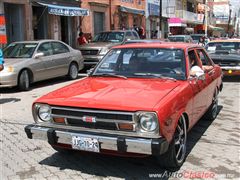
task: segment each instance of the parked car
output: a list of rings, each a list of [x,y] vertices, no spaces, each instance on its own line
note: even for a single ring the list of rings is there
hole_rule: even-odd
[[[158,43],[165,42],[163,40],[155,39],[137,39],[135,40],[128,40],[123,43],[124,44],[141,43]]]
[[[190,35],[172,35],[168,37],[169,41],[172,42],[180,42],[193,43],[193,40]]]
[[[199,43],[199,41],[201,37],[205,37],[205,34],[192,34],[190,35],[193,40],[193,43]]]
[[[151,155],[163,166],[167,168],[182,166],[186,156],[187,138],[187,133],[204,114],[206,119],[211,120],[216,118],[218,111],[218,94],[222,88],[221,68],[213,63],[203,48],[196,45],[184,43],[136,43],[113,47],[89,75],[90,76],[79,81],[52,92],[40,98],[33,103],[33,116],[36,123],[25,126],[25,131],[29,139],[41,139],[47,141],[56,150],[60,152],[75,150],[122,155],[133,156],[140,155],[144,156]],[[190,58],[200,65],[191,67]],[[210,64],[202,66],[200,61],[207,61]],[[199,53],[205,56],[198,56]]]
[[[240,39],[227,39],[225,40],[215,40],[208,43],[205,48],[208,52],[209,56],[211,57],[215,64],[218,64],[222,69],[225,77],[226,76],[231,76],[240,75]]]
[[[135,30],[114,30],[112,31],[108,31],[102,32],[96,35],[91,43],[85,44],[79,47],[80,52],[81,51],[84,58],[84,63],[85,67],[89,67],[87,68],[93,67],[98,63],[109,50],[111,47],[122,44],[126,41],[129,40],[141,39],[140,38],[138,34]]]
[[[84,68],[83,62],[83,58],[80,52],[72,48],[66,44],[60,41],[52,40],[40,40],[38,41],[29,41],[15,42],[8,45],[3,51],[5,64],[3,65],[5,66],[4,70],[0,72],[0,87],[11,87],[18,86],[20,90],[28,90],[31,84],[35,82],[48,79],[66,75],[71,79],[76,79],[78,76],[78,71]]]

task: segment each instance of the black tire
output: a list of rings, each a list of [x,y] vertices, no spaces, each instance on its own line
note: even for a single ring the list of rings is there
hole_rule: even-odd
[[[158,161],[161,166],[162,167],[171,171],[174,171],[180,167],[181,167],[184,162],[186,157],[187,141],[187,131],[186,120],[184,116],[185,115],[182,115],[178,122],[178,124],[175,131],[174,136],[169,146],[168,151],[160,156],[157,157]]]
[[[213,121],[215,118],[216,120],[216,118],[218,114],[218,92],[217,89],[213,97],[212,103],[206,113],[204,114],[203,119],[206,120]]]
[[[18,81],[18,86],[19,90],[24,91],[25,91],[29,90],[30,86],[30,79],[29,74],[27,70],[24,70],[20,73]]]
[[[78,75],[78,65],[75,63],[71,63],[69,67],[68,76],[69,79],[72,80],[77,79]]]

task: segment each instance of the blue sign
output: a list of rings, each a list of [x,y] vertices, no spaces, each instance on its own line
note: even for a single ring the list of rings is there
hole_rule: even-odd
[[[48,7],[48,13],[50,14],[64,16],[87,16],[89,15],[89,11],[86,9],[81,8],[77,7],[63,6],[50,4],[38,3],[40,4]]]
[[[159,8],[160,6],[156,4],[150,3],[148,3],[148,11],[150,16],[159,16]]]
[[[3,62],[3,53],[1,48],[0,51],[0,64],[3,64],[4,60]]]

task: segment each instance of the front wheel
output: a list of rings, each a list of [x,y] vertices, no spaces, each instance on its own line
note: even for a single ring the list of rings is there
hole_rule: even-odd
[[[170,170],[181,167],[181,166],[184,162],[186,157],[187,139],[187,131],[186,120],[184,116],[185,115],[182,115],[179,120],[173,137],[172,141],[169,146],[169,148],[167,152],[158,157],[157,157],[160,164],[163,167]]]
[[[68,76],[69,79],[72,80],[76,79],[78,76],[78,65],[75,63],[71,63],[69,67]]]
[[[30,81],[29,74],[27,70],[23,70],[19,76],[18,84],[18,88],[23,91],[25,91],[29,90],[30,86]]]

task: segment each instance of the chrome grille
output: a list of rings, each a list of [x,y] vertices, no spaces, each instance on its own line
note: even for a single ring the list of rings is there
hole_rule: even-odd
[[[99,129],[114,130],[118,130],[118,123],[134,124],[134,113],[130,112],[109,111],[99,110],[84,109],[63,107],[51,107],[52,115],[52,117],[58,117],[65,118],[66,125],[67,124],[73,126],[77,126],[81,127]],[[92,123],[86,122],[84,121],[84,117],[93,117],[97,121],[95,122],[90,122]]]
[[[100,50],[80,50],[83,56],[84,55],[97,55],[99,51]]]

